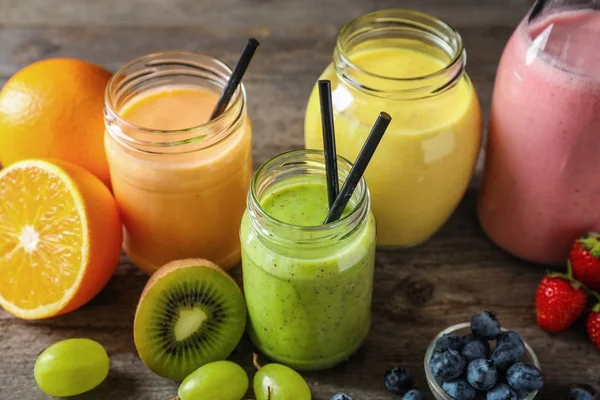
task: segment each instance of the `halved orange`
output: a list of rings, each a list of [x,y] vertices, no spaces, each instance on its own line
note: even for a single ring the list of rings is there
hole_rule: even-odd
[[[24,319],[42,319],[66,313],[80,307],[94,297],[108,282],[120,258],[122,236],[121,223],[116,203],[107,187],[96,177],[81,167],[62,161],[26,160],[14,164],[0,172],[0,305],[11,314]]]

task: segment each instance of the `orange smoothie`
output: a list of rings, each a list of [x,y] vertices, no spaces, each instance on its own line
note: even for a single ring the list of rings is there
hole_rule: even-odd
[[[124,102],[118,111],[119,119],[145,132],[133,142],[122,143],[118,138],[119,133],[107,134],[105,142],[114,193],[122,211],[125,228],[125,250],[133,262],[144,271],[151,273],[167,262],[190,257],[203,257],[225,268],[230,268],[240,260],[239,226],[244,210],[252,172],[251,151],[251,128],[243,107],[243,118],[236,118],[236,124],[230,126],[226,121],[207,123],[218,98],[218,94],[197,86],[182,85],[149,90]],[[158,131],[160,146],[154,147],[152,130]],[[190,139],[189,131],[197,131]]]

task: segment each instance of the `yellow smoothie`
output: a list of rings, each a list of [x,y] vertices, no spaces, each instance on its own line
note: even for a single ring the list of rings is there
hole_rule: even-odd
[[[193,86],[172,86],[147,91],[126,101],[119,111],[121,119],[137,127],[172,132],[174,144],[158,150],[152,148],[142,151],[125,146],[108,133],[105,142],[110,168],[113,191],[122,211],[125,227],[125,250],[133,262],[145,271],[151,273],[167,262],[183,258],[200,257],[210,260],[225,268],[235,265],[240,259],[239,229],[252,173],[251,150],[251,128],[248,119],[243,119],[242,125],[230,127],[231,131],[219,140],[213,139],[218,127],[201,128],[208,120],[218,98],[218,94]],[[175,151],[178,136],[190,136],[176,131],[195,128],[199,133],[194,140],[200,145],[193,150]],[[210,145],[202,146],[203,139],[211,141]],[[185,145],[194,147],[194,142]]]
[[[355,48],[348,56],[350,63],[361,71],[359,86],[340,76],[331,63],[320,78],[332,80],[337,152],[351,161],[355,159],[379,113],[384,110],[392,116],[392,121],[365,173],[365,177],[372,196],[372,205],[378,227],[378,245],[394,247],[408,247],[425,241],[439,229],[455,209],[467,187],[474,169],[480,145],[482,124],[479,103],[473,87],[466,74],[448,88],[436,92],[436,85],[443,86],[445,77],[438,75],[451,61],[446,53],[420,41],[405,39],[388,39],[375,42],[371,41],[364,46]],[[315,87],[309,99],[305,122],[305,143],[307,148],[322,148],[322,136],[318,92]]]

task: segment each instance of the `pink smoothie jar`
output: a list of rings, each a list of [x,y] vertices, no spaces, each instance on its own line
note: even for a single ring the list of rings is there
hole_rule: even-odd
[[[565,263],[573,241],[586,231],[600,230],[600,0],[550,0],[538,1],[513,34],[504,51],[498,68],[493,97],[484,175],[478,197],[478,217],[485,232],[497,245],[516,256],[537,263],[556,265]]]

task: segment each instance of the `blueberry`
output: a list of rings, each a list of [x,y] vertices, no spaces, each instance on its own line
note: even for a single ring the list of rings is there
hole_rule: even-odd
[[[444,382],[442,385],[443,390],[454,400],[474,400],[476,396],[476,391],[466,380],[462,379],[458,379],[447,382]]]
[[[519,396],[518,396],[517,392],[508,385],[504,383],[501,383],[486,393],[486,400],[519,400]]]
[[[499,345],[493,352],[490,358],[496,365],[500,370],[506,370],[512,365],[519,361],[520,358],[524,355],[525,351],[524,345],[515,343],[510,343],[506,342]]]
[[[337,393],[339,394],[335,394],[330,400],[354,400],[349,395],[341,393]]]
[[[485,311],[472,317],[470,324],[473,334],[483,339],[487,340],[491,340],[496,338],[501,332],[500,325],[496,317],[493,313]]]
[[[481,340],[474,340],[465,344],[460,353],[465,359],[468,362],[472,361],[476,359],[484,359],[488,357],[488,352],[485,345],[483,344]]]
[[[485,391],[492,389],[497,384],[498,378],[498,374],[494,363],[488,360],[482,359],[478,359],[469,363],[467,370],[467,380],[476,390]]]
[[[420,391],[416,390],[411,390],[405,394],[403,398],[403,400],[423,400],[427,399],[425,397]]]
[[[513,344],[524,348],[524,343],[522,337],[517,333],[513,331],[508,331],[506,332],[502,332],[497,338],[497,346],[507,343]]]
[[[437,340],[434,351],[440,351],[446,349],[451,349],[456,351],[460,351],[464,342],[457,336],[453,334],[445,334]]]
[[[588,387],[577,386],[572,388],[568,396],[568,400],[596,400],[596,393],[592,388]]]
[[[534,366],[519,362],[510,367],[507,372],[506,376],[508,384],[515,390],[528,391],[540,390],[543,386],[543,377],[541,371]]]
[[[408,371],[403,368],[399,367],[393,367],[386,372],[384,380],[385,386],[389,391],[395,394],[399,395],[403,395],[412,388],[413,384],[413,380]]]
[[[490,351],[490,346],[487,340],[483,339],[480,338],[471,333],[469,334],[463,335],[461,339],[463,343],[463,347],[467,344],[474,341],[478,341],[480,343],[484,346],[487,353],[491,352]]]
[[[433,374],[436,379],[445,382],[457,378],[463,374],[466,366],[466,362],[462,356],[457,351],[449,349],[447,349],[434,353],[430,361],[430,367]]]

